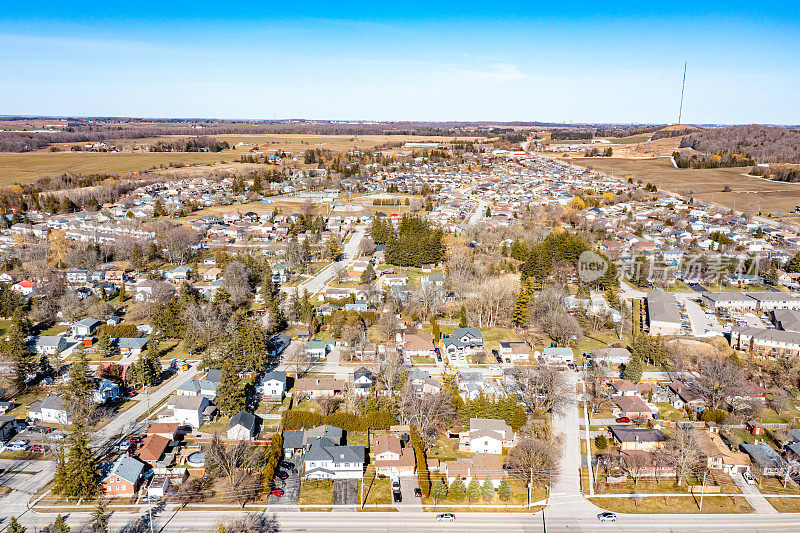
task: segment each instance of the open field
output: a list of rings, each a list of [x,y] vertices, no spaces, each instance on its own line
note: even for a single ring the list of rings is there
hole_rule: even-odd
[[[792,184],[771,181],[747,175],[748,167],[742,167],[711,169],[678,169],[672,166],[669,158],[631,159],[613,158],[564,158],[566,162],[600,171],[605,171],[619,177],[629,176],[655,185],[666,190],[713,202],[742,211],[757,213],[760,209],[763,214],[785,215],[791,212],[800,201],[800,184]],[[721,192],[724,186],[730,186],[731,192]]]
[[[219,134],[210,136],[219,140],[223,140],[234,146],[241,142],[248,144],[236,147],[237,155],[247,153],[257,146],[263,150],[279,150],[296,154],[301,153],[308,149],[323,149],[339,153],[351,150],[370,150],[378,146],[389,143],[421,142],[425,141],[438,142],[448,142],[458,139],[471,139],[466,137],[421,136],[403,135],[330,135],[283,134]],[[166,141],[173,140],[186,136],[165,136],[137,139],[125,139],[113,143],[127,148],[153,144],[159,141]],[[203,135],[202,130],[197,132],[194,136]],[[412,149],[403,149],[409,153]]]
[[[115,173],[141,171],[173,163],[193,164],[198,163],[212,163],[220,161],[230,161],[239,156],[229,151],[217,153],[186,153],[180,152],[166,153],[150,152],[134,153],[69,152],[0,153],[0,185],[9,185],[15,183],[29,183],[43,177],[54,177],[65,173],[84,174]]]

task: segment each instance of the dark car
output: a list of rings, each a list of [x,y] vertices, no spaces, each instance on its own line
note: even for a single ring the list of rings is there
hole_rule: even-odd
[[[285,472],[279,471],[280,472],[276,472],[275,476],[279,479],[282,480],[286,480],[289,476],[289,474]]]
[[[415,497],[421,498],[422,497],[422,493],[420,488],[416,488],[415,487],[414,492]]]
[[[278,497],[282,497],[284,494],[284,490],[279,488],[275,488],[271,490],[270,495],[271,495]]]
[[[129,439],[130,443],[134,444],[138,444],[142,442],[142,437],[138,436],[134,436]]]
[[[442,358],[441,355],[438,355],[436,356],[437,362],[442,362]]]
[[[401,492],[393,492],[393,499],[394,503],[401,503],[402,501],[402,496]]]
[[[618,423],[627,423],[631,422],[630,418],[628,417],[621,417],[614,420]]]
[[[287,470],[291,470],[294,469],[294,465],[292,462],[286,461],[281,461],[280,464],[281,467]]]

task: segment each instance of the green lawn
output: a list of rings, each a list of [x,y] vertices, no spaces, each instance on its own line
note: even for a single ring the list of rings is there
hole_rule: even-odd
[[[480,498],[471,502],[476,505],[492,505],[505,506],[506,504],[513,505],[524,505],[528,503],[528,491],[525,480],[513,478],[508,478],[511,489],[511,496],[508,502],[501,500],[495,491],[491,499],[487,500]],[[449,504],[466,504],[470,503],[465,497],[463,500],[455,500],[449,495],[445,498],[434,503],[433,497],[423,498],[422,504],[427,505],[432,505],[436,503],[437,508],[440,506],[445,507]],[[531,495],[532,497],[531,501],[537,501],[545,499],[547,495],[545,485],[535,484],[534,488]],[[436,476],[432,474],[432,483],[436,482]],[[461,508],[462,512],[465,509]]]
[[[364,504],[376,504],[381,505],[392,504],[391,483],[388,478],[380,479],[370,476],[369,478],[365,475],[363,488],[364,494]],[[361,501],[361,490],[359,490],[359,504]]]
[[[462,452],[457,450],[458,444],[456,440],[452,440],[445,437],[439,437],[433,445],[431,450],[427,454],[429,458],[439,459],[441,461],[453,460],[459,458],[466,458],[474,456],[469,452]]]

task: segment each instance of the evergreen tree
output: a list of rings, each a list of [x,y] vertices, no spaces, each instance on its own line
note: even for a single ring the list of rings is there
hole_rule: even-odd
[[[223,366],[220,384],[217,389],[217,395],[216,402],[223,415],[232,416],[245,408],[247,399],[246,392],[240,385],[238,377],[234,371],[231,361],[227,359]]]
[[[93,395],[96,387],[94,379],[91,374],[85,352],[82,347],[75,351],[76,360],[71,365],[69,371],[69,378],[65,384],[63,390],[63,395],[74,415],[80,417],[84,417],[88,416],[94,407]]]
[[[139,244],[138,243],[134,243],[131,249],[130,264],[131,268],[137,270],[144,270],[146,267],[146,263],[147,261],[143,252]]]
[[[360,280],[362,284],[368,284],[376,279],[376,275],[371,263],[368,263],[367,267],[361,274]]]
[[[107,503],[103,498],[99,498],[92,513],[90,523],[95,532],[102,533],[108,533],[109,517],[107,511]]]
[[[431,320],[432,329],[432,333],[434,341],[434,343],[438,344],[441,338],[441,333],[440,328],[436,319],[436,317],[432,317]]]
[[[112,345],[110,336],[104,327],[98,336],[97,351],[98,355],[102,358],[107,358],[111,357],[115,354],[115,350]]]
[[[58,514],[53,524],[49,530],[50,533],[70,533],[71,529],[66,523],[66,521],[62,515]]]
[[[96,493],[100,479],[97,470],[97,463],[93,452],[89,446],[89,440],[84,421],[81,417],[76,416],[72,425],[69,441],[69,450],[66,460],[62,460],[57,467],[54,479],[54,493],[70,498],[87,498],[92,496]]]
[[[467,489],[466,493],[468,500],[469,504],[481,497],[482,493],[481,485],[477,478],[478,477],[473,477],[469,483]]]
[[[26,533],[27,528],[20,524],[15,516],[11,516],[9,524],[7,528],[7,533]]]
[[[450,486],[449,493],[452,499],[456,501],[462,501],[466,495],[467,489],[462,479],[457,477]]]
[[[122,283],[119,292],[119,304],[124,303],[127,297],[126,289],[126,285],[123,281]]]
[[[464,304],[462,304],[459,313],[459,326],[460,328],[464,328],[468,326],[467,318],[466,313],[466,309]]]
[[[528,279],[520,288],[514,310],[512,323],[520,328],[526,324],[530,311],[531,302],[533,291],[532,284],[532,280]]]
[[[36,372],[39,365],[39,355],[28,350],[26,341],[27,337],[27,326],[26,321],[20,318],[15,318],[12,323],[9,330],[7,339],[3,344],[3,352],[6,357],[14,363],[15,367],[13,379],[14,383],[18,389],[23,389],[26,385],[27,376]]]
[[[254,194],[260,194],[262,191],[262,182],[259,174],[257,173],[256,173],[253,179],[253,183],[250,189],[250,192]]]
[[[511,495],[511,488],[507,478],[504,477],[501,481],[500,485],[498,487],[497,492],[500,499],[507,503],[510,499]]]
[[[484,500],[489,501],[493,498],[495,490],[493,483],[488,473],[481,487],[481,494]]]
[[[630,361],[625,367],[623,373],[623,377],[628,380],[634,383],[638,383],[641,379],[643,370],[643,365],[641,361],[637,356],[632,356]]]
[[[444,499],[448,493],[448,488],[441,477],[432,485],[431,491],[431,495],[434,500],[434,506],[440,500]]]

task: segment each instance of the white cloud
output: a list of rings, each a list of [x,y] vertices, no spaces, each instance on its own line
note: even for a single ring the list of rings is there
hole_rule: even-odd
[[[481,69],[469,69],[449,67],[448,70],[476,80],[481,80],[493,83],[505,83],[529,79],[530,75],[520,71],[517,65],[504,63],[494,63],[487,68]]]

